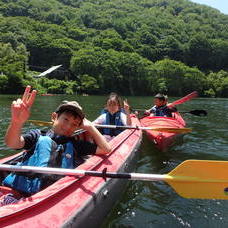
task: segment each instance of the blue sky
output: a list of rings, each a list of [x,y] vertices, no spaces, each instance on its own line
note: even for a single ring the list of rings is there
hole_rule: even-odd
[[[210,6],[217,9],[221,12],[228,15],[228,0],[190,0],[193,2],[206,5]]]

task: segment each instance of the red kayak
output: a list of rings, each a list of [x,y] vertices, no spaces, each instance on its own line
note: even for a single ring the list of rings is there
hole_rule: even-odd
[[[169,117],[149,116],[145,117],[140,120],[142,126],[144,127],[165,128],[184,128],[186,124],[184,120],[178,112],[177,113],[173,113],[173,117]],[[171,146],[175,144],[176,140],[180,135],[181,134],[174,133],[162,132],[150,130],[146,130],[146,132],[148,136],[154,143],[157,148],[162,151],[167,151]]]
[[[113,205],[121,194],[126,183],[126,180],[120,179],[107,179],[106,182],[103,178],[88,176],[77,177],[69,176],[65,176],[57,181],[53,184],[45,189],[29,197],[22,199],[17,203],[0,207],[0,227],[30,227],[34,228],[51,227],[98,227]],[[87,170],[102,171],[106,167],[108,172],[129,172],[133,167],[136,153],[140,145],[142,137],[142,130],[127,129],[110,141],[112,148],[112,153],[104,156],[91,156],[81,165],[76,168],[80,170]],[[15,164],[22,153],[3,159],[0,162],[7,164]],[[140,125],[138,118],[132,117],[133,124]],[[1,172],[1,181],[7,173]],[[5,193],[12,191],[5,187]]]

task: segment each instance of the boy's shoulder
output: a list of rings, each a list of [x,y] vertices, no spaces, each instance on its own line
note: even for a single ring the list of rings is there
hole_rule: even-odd
[[[38,129],[33,129],[29,131],[24,134],[23,133],[23,137],[25,142],[23,149],[29,150],[34,147],[35,144],[36,146],[36,143],[41,134],[41,131]]]

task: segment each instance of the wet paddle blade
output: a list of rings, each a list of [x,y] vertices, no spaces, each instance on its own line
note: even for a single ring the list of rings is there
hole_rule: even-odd
[[[52,124],[54,123],[45,121],[33,120],[27,120],[27,122],[34,124],[38,126],[52,126]]]
[[[173,133],[182,134],[191,132],[193,130],[190,128],[151,128],[152,131],[157,131],[162,132]]]
[[[208,113],[204,110],[193,110],[188,112],[191,113],[189,114],[200,116],[206,116],[207,114]]]
[[[220,161],[198,160],[187,160],[179,165],[174,169],[166,176],[165,180],[177,193],[183,197],[188,198],[215,199],[228,199],[228,161]]]
[[[185,113],[183,114],[187,113],[188,115],[188,113],[193,115],[200,116],[206,116],[207,115],[207,111],[205,110],[193,110],[189,111],[180,111],[180,113]]]

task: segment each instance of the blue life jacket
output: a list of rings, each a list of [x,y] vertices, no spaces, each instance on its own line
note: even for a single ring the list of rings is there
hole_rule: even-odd
[[[102,109],[100,114],[108,113],[108,110],[107,109],[103,109],[103,111]],[[125,114],[126,114],[124,109],[122,108],[121,107],[119,111]]]
[[[155,116],[171,117],[172,117],[172,113],[170,109],[165,105],[160,107],[155,106],[150,109],[150,111],[152,114],[153,112]]]
[[[50,167],[74,168],[74,150],[72,142],[68,142],[64,145],[58,145],[48,136],[39,135],[40,136],[37,142],[33,153],[27,152],[23,161],[16,165],[27,166]],[[36,193],[46,186],[47,186],[48,182],[52,183],[57,180],[56,175],[34,174],[21,173],[15,174],[17,173],[11,173],[3,180],[3,184],[16,190],[22,193],[28,194],[28,195]]]
[[[113,115],[108,112],[109,111],[104,110],[103,112],[106,116],[105,121],[102,123],[100,124],[107,125],[111,125],[124,126],[124,125],[121,119],[121,115],[122,111],[119,111],[113,114]],[[121,133],[124,129],[114,129],[104,128],[100,130],[103,135],[106,135],[115,136]]]

